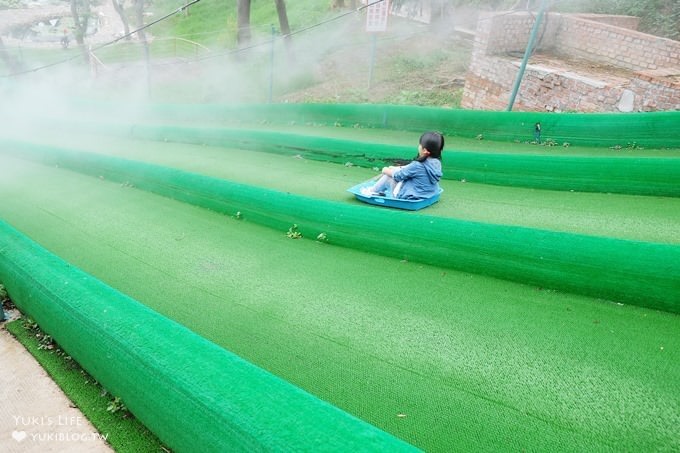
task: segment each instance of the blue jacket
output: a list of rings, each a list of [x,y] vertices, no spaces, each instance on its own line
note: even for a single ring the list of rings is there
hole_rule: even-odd
[[[438,193],[439,187],[438,183],[442,176],[442,165],[439,159],[428,157],[424,162],[414,161],[403,167],[393,173],[393,179],[398,182],[403,181],[403,185],[397,195],[397,198],[415,200],[428,198]]]

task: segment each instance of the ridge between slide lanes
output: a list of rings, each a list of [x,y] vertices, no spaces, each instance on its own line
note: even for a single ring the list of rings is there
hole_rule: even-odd
[[[556,191],[466,183],[444,180],[440,183],[445,190],[440,202],[421,212],[430,215],[501,224],[653,242],[680,243],[680,198]],[[356,202],[345,190],[352,185],[377,175],[374,171],[275,154],[218,147],[159,142],[110,137],[103,141],[101,136],[82,134],[74,146],[72,136],[54,136],[49,140],[52,145],[81,151],[98,153],[157,164],[271,189],[335,201]]]
[[[201,121],[197,123],[189,120],[180,123],[141,118],[131,121],[92,119],[37,118],[32,120],[30,129],[26,130],[25,125],[18,123],[15,131],[10,127],[5,136],[13,135],[19,139],[33,135],[29,132],[38,128],[44,133],[48,132],[57,140],[60,136],[71,137],[71,143],[74,136],[96,133],[100,137],[112,138],[129,134],[138,126],[156,128],[184,128],[216,131],[223,129],[231,131],[242,130],[246,138],[249,131],[260,132],[269,132],[306,137],[326,138],[403,147],[413,147],[415,156],[418,139],[423,132],[365,127],[340,127],[316,124],[254,122],[229,120],[210,122]],[[446,135],[446,144],[445,151],[473,152],[477,153],[529,155],[609,157],[651,157],[680,158],[680,147],[672,148],[661,148],[645,147],[641,144],[623,144],[621,149],[604,146],[565,145],[559,142],[554,146],[549,146],[544,143],[551,138],[544,133],[542,145],[533,144],[533,131],[528,128],[525,139],[518,141],[506,141],[486,140],[482,138]]]
[[[0,179],[0,216],[59,256],[224,347],[389,432],[427,450],[478,449],[503,444],[510,448],[637,449],[678,448],[680,441],[675,432],[680,405],[676,383],[680,380],[678,316],[529,287],[484,277],[397,261],[309,241],[290,241],[281,233],[150,194],[79,174],[0,156],[0,167],[13,170]]]

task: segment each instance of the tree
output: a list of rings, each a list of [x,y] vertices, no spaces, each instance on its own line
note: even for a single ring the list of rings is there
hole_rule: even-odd
[[[288,19],[285,2],[284,0],[275,0],[280,27],[284,40],[288,54],[289,58],[293,57],[292,56],[291,49],[291,38],[290,34],[291,32],[289,24]]]
[[[113,7],[119,16],[123,24],[124,28],[124,35],[126,36],[125,40],[131,40],[129,22],[126,15],[124,6],[125,0],[112,0]]]
[[[90,58],[88,49],[86,49],[84,40],[88,29],[88,25],[91,14],[90,4],[90,0],[71,0],[70,4],[72,16],[74,23],[74,33],[77,43],[81,50],[85,62],[89,62]]]
[[[251,0],[238,0],[237,19],[237,43],[239,47],[247,46],[251,39],[250,21],[251,5]],[[291,32],[286,9],[285,0],[274,0],[276,6],[279,23],[282,35],[283,35],[287,45],[289,45]]]
[[[144,0],[134,0],[135,14],[136,20],[136,24],[138,28],[137,34],[141,43],[142,43],[145,49],[145,53],[148,54],[148,45],[144,28]]]
[[[0,0],[0,10],[9,9],[15,9],[22,8],[22,5],[20,0]]]
[[[5,46],[1,36],[0,37],[0,57],[7,67],[7,68],[11,74],[18,72],[22,69],[20,64],[15,57],[11,55]]]
[[[344,0],[333,0],[331,3],[331,9],[345,9],[347,8],[346,1]],[[348,7],[356,11],[357,7],[357,0],[349,0],[351,5]]]
[[[146,68],[146,78],[147,90],[150,91],[151,84],[150,77],[150,55],[148,43],[146,38],[146,34],[144,28],[144,0],[134,0],[135,9],[136,15],[136,19],[138,30],[137,34],[141,43],[142,43]]]
[[[239,47],[245,46],[250,42],[251,38],[250,22],[251,0],[238,0],[237,21],[237,43]]]
[[[275,0],[277,11],[281,32],[284,37],[287,37],[291,32],[288,20],[285,2],[284,0]]]

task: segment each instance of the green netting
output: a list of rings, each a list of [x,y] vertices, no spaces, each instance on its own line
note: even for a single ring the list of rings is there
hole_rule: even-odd
[[[635,113],[557,113],[535,112],[501,112],[445,109],[436,107],[360,104],[297,104],[231,105],[150,104],[138,112],[140,118],[147,120],[155,118],[183,123],[220,124],[227,122],[258,123],[268,122],[281,124],[302,123],[371,127],[414,131],[439,130],[447,135],[473,138],[481,135],[486,139],[506,141],[529,141],[533,139],[534,124],[539,121],[542,126],[542,137],[561,143],[567,142],[575,145],[598,146],[634,146],[680,148],[680,111]],[[78,110],[100,112],[106,110],[120,111],[117,106],[93,103],[78,103]]]
[[[528,187],[542,189],[663,196],[680,197],[680,159],[674,158],[592,157],[535,155],[519,155],[454,152],[446,155],[448,178],[490,184]]]
[[[544,189],[665,196],[680,196],[680,159],[675,158],[627,157],[599,157],[480,153],[446,150],[442,158],[444,178],[491,184],[527,187]],[[131,135],[136,138],[196,144],[204,144],[289,154],[298,154],[310,159],[372,167],[393,164],[395,160],[409,160],[414,154],[413,146],[399,146],[269,131],[198,127],[136,125],[131,130]]]
[[[410,451],[416,449],[245,361],[131,299],[53,255],[0,220],[0,278],[18,307],[30,316],[111,393],[120,397],[136,416],[174,450],[192,452],[199,446],[202,451],[338,451]]]
[[[441,268],[391,259],[308,240],[291,240],[282,232],[133,189],[127,185],[0,155],[0,167],[13,169],[0,180],[1,217],[54,253],[193,331],[323,399],[427,451],[491,451],[503,445],[512,450],[557,451],[657,451],[680,443],[676,433],[680,402],[675,382],[680,382],[680,318],[675,314],[621,305]],[[278,159],[273,168],[262,167],[262,180],[274,179],[280,162],[307,169],[312,184],[333,183],[335,172],[350,173],[356,171],[294,159]],[[210,159],[199,153],[196,157],[220,166],[239,165],[239,159]],[[614,205],[626,200],[635,205],[650,197],[609,197]],[[147,157],[148,151],[130,142],[129,154]],[[437,207],[454,204],[452,192]],[[337,198],[355,204],[346,193]]]
[[[323,232],[330,243],[380,254],[552,288],[674,312],[680,312],[680,246],[621,240],[508,226],[487,224],[399,212],[314,199],[235,183],[228,181],[155,165],[104,156],[34,145],[15,145],[10,148],[23,155],[51,165],[57,165],[115,181],[131,183],[139,188],[230,215],[240,212],[245,219],[284,231],[295,223],[306,237],[314,237]]]

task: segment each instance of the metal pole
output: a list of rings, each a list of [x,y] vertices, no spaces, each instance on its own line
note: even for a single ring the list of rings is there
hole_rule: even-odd
[[[371,33],[371,42],[370,63],[369,68],[368,87],[369,90],[372,86],[373,74],[374,70],[376,55],[377,38],[376,33]]]
[[[270,69],[269,86],[268,99],[268,103],[272,103],[273,97],[273,89],[274,67],[274,58],[275,36],[275,31],[276,33],[275,27],[271,24],[271,38],[270,61]]]
[[[536,38],[537,33],[541,23],[545,10],[547,6],[548,0],[542,0],[539,12],[531,31],[529,39],[520,68],[515,81],[513,87],[509,103],[507,107],[507,111],[511,111],[515,101],[523,76],[527,63],[532,51]]]

